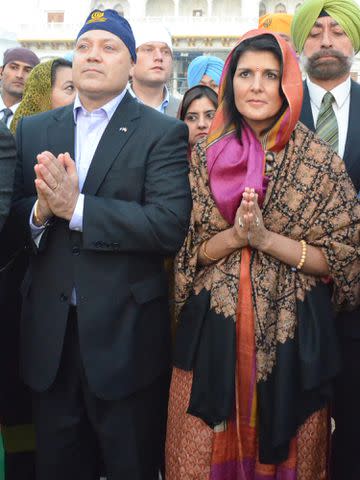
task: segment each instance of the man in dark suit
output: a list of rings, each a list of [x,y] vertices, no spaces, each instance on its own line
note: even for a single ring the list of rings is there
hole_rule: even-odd
[[[4,224],[10,209],[15,168],[16,160],[16,149],[15,140],[4,122],[0,121],[0,232]]]
[[[25,479],[33,479],[33,460],[32,456],[33,440],[31,425],[31,404],[28,395],[18,377],[18,324],[17,320],[20,314],[20,301],[18,289],[18,279],[21,275],[27,262],[26,255],[18,244],[14,235],[7,227],[6,219],[10,209],[16,162],[16,146],[14,137],[3,121],[0,120],[0,245],[0,315],[1,325],[0,348],[0,416],[1,432],[4,445],[4,468],[7,480],[18,478]]]
[[[307,76],[304,86],[304,101],[300,120],[312,130],[322,134],[318,127],[323,97],[329,92],[334,96],[332,106],[337,122],[337,151],[344,160],[347,170],[358,192],[360,191],[360,137],[359,133],[360,105],[360,86],[350,79],[350,70],[354,53],[359,50],[360,20],[360,8],[352,0],[343,0],[337,3],[325,1],[315,3],[307,0],[295,15],[292,28],[294,42],[304,64]],[[360,308],[354,311],[338,314],[337,325],[342,353],[343,367],[335,386],[335,398],[333,411],[336,427],[333,437],[332,454],[332,480],[360,480],[360,459],[358,453],[358,438],[360,427]],[[313,22],[308,23],[312,17]]]
[[[98,463],[104,461],[107,479],[138,480],[157,480],[163,450],[170,358],[170,326],[167,293],[167,279],[163,269],[164,256],[174,253],[181,246],[187,230],[191,204],[187,173],[187,129],[183,124],[137,102],[125,91],[130,69],[136,58],[134,38],[129,24],[113,10],[95,11],[90,14],[77,39],[73,67],[73,81],[79,92],[74,105],[21,120],[17,128],[18,161],[11,221],[27,235],[34,250],[23,286],[23,313],[21,333],[21,366],[25,382],[32,388],[37,446],[37,476],[39,480],[98,479]]]

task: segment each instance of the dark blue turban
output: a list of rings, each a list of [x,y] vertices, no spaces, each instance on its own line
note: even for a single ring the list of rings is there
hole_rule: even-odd
[[[97,10],[92,11],[78,34],[77,39],[86,32],[92,30],[105,30],[119,37],[127,47],[134,62],[136,62],[136,52],[134,36],[130,25],[126,19],[118,14],[115,10],[109,9],[103,11]]]

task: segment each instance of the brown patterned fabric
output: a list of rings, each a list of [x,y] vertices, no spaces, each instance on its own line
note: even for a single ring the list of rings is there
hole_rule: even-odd
[[[209,427],[200,419],[186,413],[188,407],[192,383],[192,372],[186,372],[176,368],[173,370],[171,388],[172,394],[169,401],[168,414],[168,420],[166,444],[166,480],[208,480],[210,475],[211,460],[214,431]]]
[[[360,303],[360,204],[353,185],[346,172],[343,162],[330,148],[299,122],[286,148],[275,156],[273,169],[263,206],[264,225],[270,230],[296,240],[304,239],[310,245],[319,247],[326,257],[334,284],[333,301],[338,309],[353,308]],[[195,147],[191,161],[190,179],[194,205],[189,233],[175,263],[176,285],[175,295],[177,316],[192,291],[199,293],[204,287],[211,292],[211,309],[235,320],[239,278],[240,250],[214,264],[197,270],[197,253],[201,243],[229,226],[221,216],[211,195],[209,187],[204,142]],[[304,299],[305,293],[322,280],[293,270],[279,260],[254,250],[251,267],[256,339],[257,381],[267,380],[275,367],[277,346],[293,338],[297,323],[297,300]]]
[[[200,419],[187,413],[192,383],[192,373],[174,368],[172,377],[171,390],[172,394],[169,401],[168,422],[166,445],[166,480],[208,480],[210,476],[211,460],[215,431],[207,425]],[[296,448],[297,452],[296,473],[297,480],[328,480],[329,430],[329,410],[325,408],[312,414],[299,429],[296,435]]]

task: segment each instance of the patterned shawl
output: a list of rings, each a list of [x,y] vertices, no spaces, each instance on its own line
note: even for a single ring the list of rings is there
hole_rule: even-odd
[[[190,180],[194,205],[189,233],[175,263],[176,310],[179,323],[175,356],[175,365],[186,370],[193,370],[194,376],[189,412],[213,426],[231,418],[234,413],[234,391],[243,380],[236,372],[235,366],[239,351],[234,350],[236,336],[246,313],[243,302],[246,297],[247,267],[250,273],[252,306],[247,301],[248,317],[253,316],[256,368],[253,378],[251,372],[243,396],[248,404],[247,414],[243,416],[249,428],[255,424],[254,411],[257,403],[259,419],[259,456],[263,463],[279,463],[287,458],[291,439],[307,417],[324,406],[330,397],[329,382],[338,372],[336,342],[328,287],[318,278],[294,271],[287,265],[259,251],[239,250],[214,264],[198,268],[197,257],[201,242],[230,227],[246,181],[243,167],[229,189],[232,193],[228,194],[222,181],[226,174],[228,152],[234,148],[238,155],[229,166],[236,176],[236,162],[244,162],[240,144],[235,145],[235,136],[228,142],[230,129],[220,107],[207,143],[203,142],[195,146],[191,162]],[[266,148],[273,151],[273,168],[262,207],[265,226],[270,230],[296,240],[305,239],[307,243],[320,248],[326,257],[333,280],[332,300],[337,308],[352,308],[360,303],[360,204],[342,161],[328,146],[298,122],[294,131],[289,126],[299,113],[290,111],[300,92],[288,90],[283,80],[283,88],[290,106],[270,132]],[[287,55],[294,55],[275,34],[283,52],[284,79],[297,76],[288,70]],[[263,152],[256,148],[254,156],[262,168],[250,167],[258,175],[263,172]],[[205,299],[205,306],[199,306],[197,299]],[[223,148],[215,149],[223,141]],[[255,159],[247,158],[252,165]]]

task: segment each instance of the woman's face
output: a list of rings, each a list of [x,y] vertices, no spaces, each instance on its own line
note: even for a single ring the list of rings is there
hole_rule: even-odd
[[[188,125],[189,131],[189,143],[191,148],[202,138],[207,135],[216,110],[214,104],[205,96],[192,101],[189,106],[185,115],[184,122]]]
[[[51,95],[51,105],[53,109],[65,106],[72,103],[74,101],[76,92],[72,79],[72,69],[69,67],[61,66],[56,69],[55,82],[52,88]]]
[[[280,85],[280,63],[276,56],[271,52],[265,51],[247,51],[240,56],[233,79],[233,83],[235,103],[237,109],[244,119],[257,135],[259,137],[261,132],[272,124],[277,114],[281,108],[283,101],[279,93]]]

